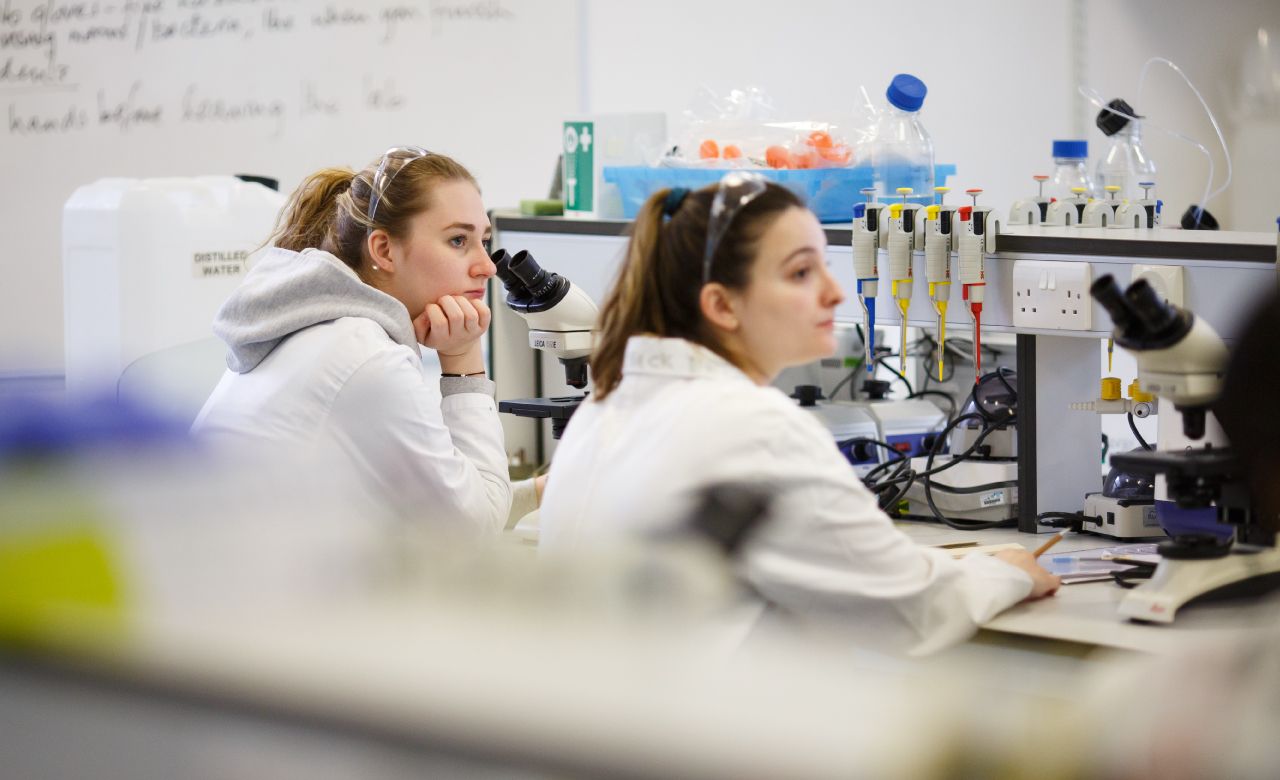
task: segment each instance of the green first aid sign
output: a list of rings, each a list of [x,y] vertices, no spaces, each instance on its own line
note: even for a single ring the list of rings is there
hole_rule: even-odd
[[[564,159],[563,182],[565,206],[566,210],[588,212],[594,211],[594,180],[595,130],[593,122],[565,122],[563,135],[564,149]]]

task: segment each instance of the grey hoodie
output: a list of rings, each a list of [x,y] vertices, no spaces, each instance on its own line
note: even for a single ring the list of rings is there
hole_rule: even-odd
[[[247,373],[257,366],[283,340],[294,333],[310,326],[344,317],[364,317],[380,325],[394,341],[418,351],[415,333],[407,310],[399,301],[363,282],[354,271],[330,253],[315,249],[299,252],[273,247],[258,260],[215,317],[213,332],[228,346],[227,365],[235,373]]]

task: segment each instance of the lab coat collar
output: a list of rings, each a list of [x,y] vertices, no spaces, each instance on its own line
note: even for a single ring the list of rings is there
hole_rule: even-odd
[[[623,376],[659,376],[689,378],[737,379],[750,383],[750,379],[746,374],[710,349],[681,338],[663,338],[652,336],[632,336],[627,343],[624,359]]]

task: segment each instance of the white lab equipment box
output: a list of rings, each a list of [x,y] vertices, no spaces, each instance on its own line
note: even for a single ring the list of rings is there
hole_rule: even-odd
[[[865,403],[867,410],[879,426],[879,438],[907,457],[926,455],[932,445],[934,436],[946,425],[947,417],[938,406],[925,399],[906,399],[902,400],[876,400]]]
[[[65,372],[68,397],[115,394],[122,375],[135,361],[160,351],[211,338],[211,323],[218,308],[242,279],[255,250],[263,245],[285,200],[282,195],[260,184],[246,182],[229,175],[204,177],[144,179],[106,178],[78,188],[63,206],[62,245],[64,276]]]
[[[800,407],[815,415],[831,433],[837,444],[842,444],[841,451],[854,467],[857,474],[862,477],[881,462],[882,454],[874,445],[854,446],[850,440],[875,440],[879,438],[876,422],[864,406],[854,403],[822,400],[811,406]]]

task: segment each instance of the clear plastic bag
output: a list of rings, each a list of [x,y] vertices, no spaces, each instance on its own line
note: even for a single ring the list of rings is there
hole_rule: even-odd
[[[670,148],[657,164],[670,167],[777,169],[845,168],[869,162],[869,142],[874,135],[875,117],[873,109],[861,107],[843,121],[784,121],[778,118],[774,103],[764,91],[754,87],[733,89],[722,95],[705,86],[699,88],[690,106],[675,125]]]

